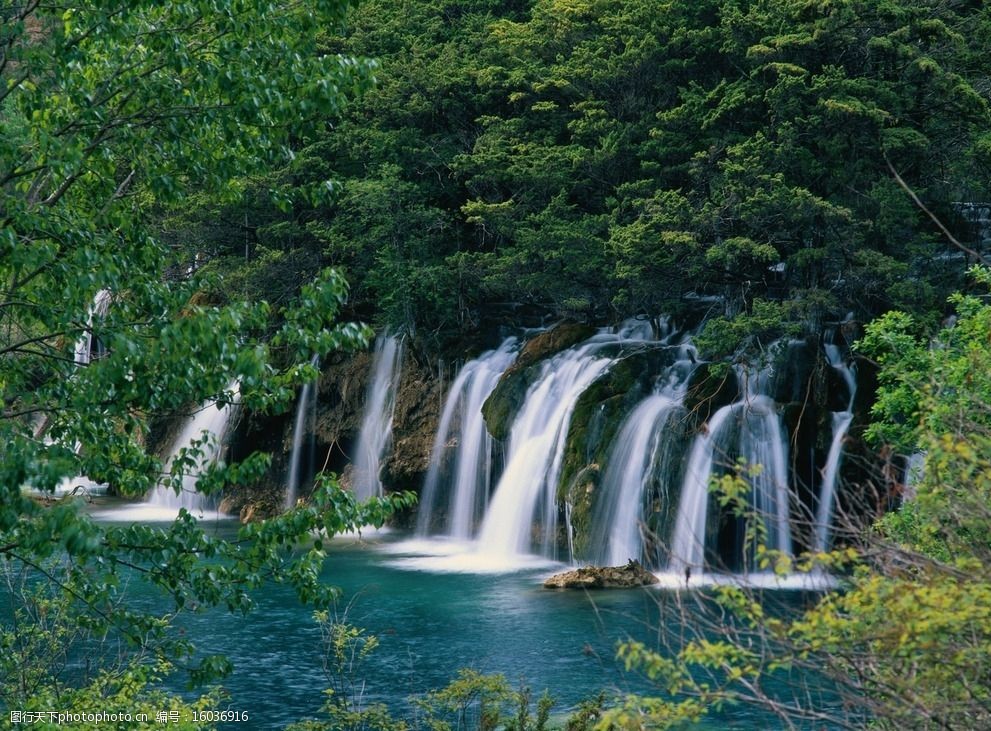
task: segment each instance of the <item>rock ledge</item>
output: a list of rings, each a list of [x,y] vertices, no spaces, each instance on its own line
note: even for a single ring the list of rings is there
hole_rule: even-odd
[[[625,566],[605,567],[587,566],[557,574],[547,579],[544,583],[544,588],[584,589],[627,588],[644,586],[658,583],[658,578],[652,573],[646,570],[639,562],[631,560]]]

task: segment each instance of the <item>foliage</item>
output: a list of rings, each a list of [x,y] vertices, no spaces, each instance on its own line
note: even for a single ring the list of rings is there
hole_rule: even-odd
[[[342,612],[318,611],[313,615],[321,631],[324,673],[331,686],[325,692],[328,698],[322,709],[327,720],[308,719],[291,725],[289,731],[342,731],[351,730],[402,731],[409,728],[425,728],[431,731],[491,731],[502,728],[512,731],[546,731],[554,701],[546,691],[537,701],[534,716],[531,689],[521,683],[520,690],[513,692],[503,674],[486,675],[472,669],[464,669],[445,687],[411,699],[418,710],[409,721],[394,718],[382,703],[365,704],[365,665],[379,644],[379,638],[348,622],[346,609]],[[569,722],[568,729],[590,728],[589,723],[603,703],[601,697],[597,702],[587,701]]]
[[[292,584],[302,600],[326,605],[334,593],[317,579],[325,537],[357,525],[378,524],[412,497],[405,495],[360,506],[328,478],[312,502],[268,523],[244,526],[231,542],[204,531],[187,511],[165,527],[105,525],[92,521],[80,500],[43,501],[28,496],[25,486],[44,493],[83,474],[122,495],[137,496],[159,480],[163,466],[146,441],[150,419],[179,416],[205,401],[230,402],[236,380],[242,406],[259,411],[285,409],[300,381],[315,378],[310,356],[364,345],[369,329],[336,322],[349,290],[338,271],[321,271],[288,302],[241,301],[231,292],[222,306],[202,292],[223,288],[217,272],[196,272],[196,258],[154,236],[154,219],[189,202],[237,200],[245,177],[293,157],[291,152],[372,82],[372,63],[318,49],[316,31],[341,28],[348,0],[173,2],[126,1],[53,6],[34,2],[0,2],[0,390],[0,562],[5,572],[27,571],[26,593],[12,595],[12,614],[4,619],[3,641],[37,655],[47,647],[59,658],[76,628],[94,643],[119,642],[122,659],[115,674],[97,675],[75,690],[65,663],[39,663],[27,692],[26,674],[5,674],[0,696],[12,699],[76,698],[81,708],[101,698],[151,698],[145,688],[175,663],[186,664],[192,681],[200,683],[228,670],[220,657],[191,662],[192,646],[168,630],[175,612],[219,605],[240,613],[252,607],[251,591],[270,580]],[[234,490],[260,475],[268,457],[255,454],[238,464],[216,466],[200,480],[200,491]],[[62,597],[57,628],[25,604],[40,582]],[[151,614],[130,603],[124,587],[136,575],[160,591],[161,607]],[[171,464],[171,485],[191,466],[201,443]],[[99,292],[110,293],[106,314],[92,307]]]
[[[245,218],[253,245],[307,261],[311,269],[327,263],[346,267],[360,308],[428,335],[470,331],[501,302],[526,303],[560,315],[600,320],[646,312],[698,317],[716,300],[727,322],[775,305],[784,320],[814,333],[822,320],[853,314],[864,321],[893,307],[927,313],[958,284],[964,267],[893,178],[889,162],[962,239],[975,233],[953,202],[985,200],[988,194],[988,9],[981,4],[879,0],[756,3],[538,0],[531,2],[424,0],[400,4],[368,0],[349,17],[349,34],[330,48],[380,57],[379,87],[345,110],[333,133],[305,148],[290,167],[255,186],[256,195],[277,187],[292,201],[285,215],[272,207],[221,211],[230,221]],[[334,197],[315,206],[307,201],[312,185],[332,175],[341,182]],[[734,352],[750,330],[721,331],[716,353]],[[239,235],[226,243],[231,254],[244,248]]]
[[[328,697],[323,709],[329,720],[328,725],[313,721],[304,723],[297,728],[306,729],[327,728],[359,731],[363,729],[394,729],[401,731],[406,728],[404,723],[393,719],[384,705],[379,703],[366,705],[364,700],[365,690],[362,667],[378,646],[378,638],[347,622],[346,610],[342,617],[324,610],[315,613],[314,617],[320,629],[323,652],[323,671],[331,686],[324,691]]]
[[[713,358],[735,353],[747,353],[766,358],[771,346],[782,337],[795,336],[800,332],[799,326],[792,321],[792,307],[785,303],[757,299],[753,303],[750,311],[731,317],[718,316],[706,321],[703,328],[694,341],[703,356]]]
[[[991,588],[989,536],[991,488],[991,389],[987,376],[991,353],[991,308],[984,295],[953,295],[956,317],[930,339],[907,313],[890,313],[871,324],[858,347],[879,362],[879,395],[871,432],[875,439],[894,439],[900,449],[925,452],[923,475],[899,510],[884,517],[856,548],[799,557],[797,571],[843,570],[847,577],[841,590],[826,592],[812,607],[792,615],[774,616],[759,598],[736,586],[719,588],[701,622],[664,654],[633,642],[621,646],[620,658],[658,684],[661,694],[649,699],[633,697],[607,714],[601,728],[613,723],[626,727],[667,727],[700,718],[708,709],[739,702],[760,704],[789,724],[807,721],[852,728],[976,728],[988,726],[991,689],[985,669],[991,661]],[[739,506],[746,473],[722,479],[717,489],[721,500]],[[812,687],[797,688],[784,698],[770,691],[797,673],[806,673]],[[981,267],[971,272],[982,288],[991,284],[989,272]],[[782,565],[769,551],[764,560]]]
[[[117,643],[100,640],[89,623],[79,621],[70,596],[22,568],[15,572],[8,563],[4,568],[4,592],[9,598],[0,634],[0,686],[5,710],[45,714],[37,727],[54,728],[71,724],[73,728],[92,729],[111,726],[110,721],[83,720],[88,716],[57,722],[47,715],[52,709],[67,714],[146,714],[150,723],[119,723],[112,726],[123,728],[153,728],[159,711],[171,715],[182,729],[210,728],[210,724],[196,720],[191,712],[216,708],[219,698],[212,691],[190,704],[154,688],[173,669],[167,659],[124,654]],[[66,670],[71,670],[72,682],[62,680]]]
[[[938,559],[953,557],[983,557],[991,546],[987,539],[987,505],[991,492],[991,385],[987,365],[991,360],[991,309],[984,295],[954,295],[951,299],[957,313],[931,340],[922,336],[912,318],[903,313],[891,313],[869,327],[861,346],[882,365],[877,401],[872,409],[878,420],[868,434],[878,441],[889,441],[906,454],[924,453],[922,476],[916,488],[917,494],[907,509],[883,523],[916,550],[921,549]],[[988,269],[975,267],[970,272],[980,288],[991,288],[991,274]]]
[[[424,713],[424,724],[432,731],[444,731],[476,729],[488,731],[498,728],[502,721],[502,705],[513,696],[510,687],[503,675],[485,675],[470,669],[462,669],[455,680],[442,689],[428,693],[425,697],[417,699],[417,704]]]

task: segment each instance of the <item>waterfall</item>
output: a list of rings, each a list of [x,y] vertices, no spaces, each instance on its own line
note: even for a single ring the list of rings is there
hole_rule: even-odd
[[[824,344],[824,351],[830,365],[841,377],[844,381],[847,387],[848,403],[846,411],[852,411],[856,392],[856,377],[853,368],[845,363],[840,348],[834,343],[828,342]]]
[[[750,478],[752,485],[752,506],[765,522],[767,528],[766,541],[767,546],[790,556],[792,548],[789,514],[790,495],[786,437],[774,401],[766,396],[751,399],[743,408],[744,422],[741,437],[741,452],[748,465],[760,465],[761,471]]]
[[[813,550],[817,552],[827,551],[829,547],[834,506],[844,442],[853,419],[853,407],[856,390],[856,379],[852,368],[844,362],[839,347],[833,343],[826,343],[824,347],[826,356],[831,366],[844,379],[848,389],[848,401],[846,410],[832,413],[832,439],[823,472],[815,521],[813,541]]]
[[[926,452],[922,451],[916,451],[907,458],[903,474],[903,487],[902,498],[903,502],[915,499],[917,495],[918,486],[925,476],[925,464]]]
[[[556,495],[567,435],[572,414],[580,395],[615,362],[601,353],[606,346],[650,337],[649,326],[637,323],[615,333],[603,332],[577,346],[556,355],[543,363],[539,375],[527,392],[523,406],[515,418],[510,431],[506,467],[497,485],[479,532],[479,550],[487,554],[506,557],[530,553],[536,544],[544,556],[553,556],[556,543],[558,505]],[[535,534],[535,522],[541,529]]]
[[[105,317],[109,309],[112,294],[106,289],[101,289],[96,294],[93,301],[88,310],[86,329],[76,342],[74,348],[74,363],[79,366],[84,366],[90,363],[94,354],[94,347],[99,345],[92,331],[94,319]]]
[[[363,420],[356,446],[355,453],[352,489],[357,499],[364,500],[383,494],[383,487],[379,476],[382,462],[389,448],[391,441],[393,414],[400,379],[403,350],[401,340],[394,335],[383,334],[377,337],[372,366],[372,377],[367,390]]]
[[[706,430],[695,439],[689,458],[673,535],[671,542],[669,568],[676,573],[681,570],[700,569],[704,566],[707,510],[709,498],[709,484],[715,458],[716,436],[722,433],[724,424],[735,408],[734,404],[719,409],[709,421]]]
[[[314,425],[316,410],[316,381],[311,381],[304,384],[300,392],[293,429],[293,439],[288,472],[284,505],[287,510],[296,505],[302,476],[304,447],[304,437],[309,436],[309,453],[312,457],[314,450]],[[316,369],[319,362],[319,356],[314,355],[310,364]]]
[[[656,464],[665,437],[665,428],[680,405],[680,400],[667,395],[653,394],[638,405],[623,422],[610,452],[599,490],[591,541],[595,551],[595,560],[599,565],[614,566],[625,564],[630,559],[644,560],[644,543],[641,533],[644,504],[644,493],[654,474],[663,470],[665,466]]]
[[[751,485],[751,508],[762,518],[766,532],[766,546],[791,555],[791,537],[789,519],[789,483],[784,432],[773,400],[764,394],[750,392],[743,400],[723,407],[712,416],[701,434],[697,435],[690,454],[670,548],[669,570],[676,573],[703,570],[705,565],[710,481],[714,478],[726,473],[732,464],[732,456],[737,454],[746,466],[760,465],[760,471],[749,478]],[[748,381],[762,391],[766,388],[766,378],[759,376]]]
[[[78,367],[87,366],[102,350],[102,344],[94,335],[92,329],[95,320],[104,318],[108,313],[112,297],[109,289],[101,289],[96,294],[87,311],[86,328],[74,344],[73,362]],[[104,483],[96,483],[83,474],[70,477],[65,477],[55,486],[53,494],[58,496],[80,492],[92,495],[107,493],[108,485]],[[41,438],[46,446],[52,446],[57,442],[46,432],[50,425],[49,416],[41,419],[35,429],[35,438]],[[81,441],[74,441],[71,447],[74,454],[79,455],[82,449]],[[64,441],[58,440],[61,445],[69,447]]]
[[[489,351],[464,366],[453,383],[446,399],[434,443],[421,501],[417,526],[417,534],[424,537],[433,531],[434,516],[440,499],[440,484],[450,485],[445,535],[467,541],[484,509],[490,491],[493,441],[486,428],[482,414],[482,405],[494,389],[501,375],[515,360],[518,341],[509,337],[495,350]]]
[[[225,440],[236,413],[240,392],[240,384],[235,381],[227,386],[228,397],[225,401],[209,402],[203,405],[186,423],[171,447],[166,465],[168,469],[180,455],[181,450],[192,447],[195,443],[199,453],[192,468],[184,467],[181,482],[181,491],[177,494],[171,486],[164,484],[157,485],[147,500],[149,504],[178,511],[181,507],[194,514],[213,509],[214,499],[197,491],[196,484],[201,474],[220,459]]]
[[[683,404],[686,384],[697,362],[697,352],[688,341],[679,346],[677,360],[660,376],[655,392],[640,402],[621,424],[608,453],[598,490],[591,534],[592,555],[597,564],[613,566],[624,564],[632,558],[649,565],[654,562],[645,555],[644,514],[652,484],[659,480],[668,489],[670,480],[678,475],[682,456],[678,451],[681,434],[678,424],[684,415]],[[669,332],[660,342],[667,342],[673,334]],[[666,489],[663,498],[667,502],[671,491]],[[663,330],[671,330],[665,320]]]

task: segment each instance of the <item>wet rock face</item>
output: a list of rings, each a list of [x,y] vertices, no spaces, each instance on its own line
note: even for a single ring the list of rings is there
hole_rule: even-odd
[[[734,372],[727,368],[720,370],[704,362],[696,368],[689,379],[685,402],[685,407],[689,415],[689,423],[692,431],[698,431],[711,417],[719,409],[738,400],[740,393],[740,385]]]
[[[625,566],[609,567],[588,566],[554,575],[544,582],[544,588],[583,589],[633,588],[655,584],[659,581],[654,574],[646,570],[638,561],[630,560]]]
[[[368,350],[352,354],[337,353],[330,355],[321,370],[318,388],[316,434],[319,441],[327,445],[346,443],[356,435],[361,425],[363,405],[372,367],[372,355]]]
[[[508,374],[525,369],[546,359],[591,337],[596,333],[596,328],[587,325],[571,322],[564,322],[547,331],[539,333],[525,344],[515,362],[505,373]]]
[[[347,488],[350,481],[350,453],[361,426],[367,390],[372,368],[372,353],[365,352],[331,354],[323,365],[318,383],[316,420],[312,425],[314,440],[312,454],[306,454],[299,496],[304,499],[310,494],[312,473],[324,470],[338,473],[341,484]],[[441,381],[407,352],[402,365],[402,373],[394,409],[391,448],[382,465],[381,477],[388,490],[418,490],[429,462],[432,444],[443,398]],[[256,449],[273,455],[271,467],[257,484],[227,489],[221,510],[239,516],[246,522],[276,515],[284,509],[286,475],[293,437],[294,411],[279,415],[247,414],[233,445],[232,456],[240,460]]]
[[[407,353],[403,361],[401,377],[393,415],[392,447],[384,462],[382,479],[388,490],[419,490],[429,465],[436,428],[439,422],[444,395],[442,385],[432,373]]]
[[[391,449],[383,464],[381,479],[391,490],[417,489],[428,466],[433,439],[443,399],[442,385],[429,369],[421,365],[407,350],[402,363],[400,381],[393,414]],[[334,356],[322,369],[319,385],[316,437],[325,454],[336,445],[346,456],[348,447],[353,443],[361,427],[365,400],[372,367],[372,354],[367,351],[355,354]],[[330,468],[341,469],[342,465],[331,463]]]
[[[393,413],[390,446],[382,462],[380,478],[389,490],[418,489],[428,466],[434,434],[439,418],[443,399],[442,384],[436,376],[416,359],[410,347],[404,353]],[[321,375],[317,433],[318,440],[327,444],[352,445],[361,428],[372,365],[371,353],[363,353],[325,369]]]

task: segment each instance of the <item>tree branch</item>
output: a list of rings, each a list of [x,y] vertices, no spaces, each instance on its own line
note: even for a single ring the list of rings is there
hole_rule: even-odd
[[[938,217],[929,210],[914,191],[902,178],[885,154],[884,159],[895,180],[911,198],[916,205],[931,219],[953,245],[982,264],[989,265],[991,261],[987,260],[982,254],[959,241],[946,227]]]

